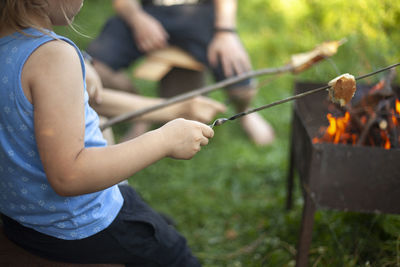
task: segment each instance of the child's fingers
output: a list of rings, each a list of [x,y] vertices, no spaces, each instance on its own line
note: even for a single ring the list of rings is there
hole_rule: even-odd
[[[202,133],[204,137],[208,138],[212,138],[214,136],[214,132],[212,128],[205,124],[201,124]]]
[[[200,141],[200,145],[203,146],[207,145],[209,143],[209,139],[205,137],[202,137]]]

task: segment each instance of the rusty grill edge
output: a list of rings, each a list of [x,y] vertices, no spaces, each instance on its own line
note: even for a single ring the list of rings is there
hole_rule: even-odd
[[[294,104],[293,110],[289,168],[287,186],[287,208],[290,209],[292,205],[292,195],[295,171],[298,172],[304,200],[303,215],[298,246],[296,266],[307,266],[308,258],[308,251],[310,246],[315,209],[332,209],[342,211],[347,211],[371,213],[385,213],[400,214],[400,149],[391,149],[387,150],[377,147],[341,145],[326,143],[312,144],[312,138],[316,136],[320,126],[327,125],[326,117],[327,111],[327,93],[322,92],[297,100]],[[299,82],[294,85],[295,94],[321,86],[321,84]]]

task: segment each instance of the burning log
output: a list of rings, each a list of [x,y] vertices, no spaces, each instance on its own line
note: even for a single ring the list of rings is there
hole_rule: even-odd
[[[367,94],[361,95],[361,98],[357,99],[357,96],[353,104],[353,108],[359,108],[363,110],[367,107],[375,107],[382,100],[386,98],[392,98],[395,94],[391,85],[396,75],[396,71],[393,69],[391,69],[388,74],[367,92]]]
[[[369,119],[361,133],[357,145],[361,145],[365,144],[366,139],[368,135],[369,135],[375,145],[382,146],[386,148],[390,148],[390,144],[388,136],[388,132],[393,132],[392,129],[388,128],[388,121],[391,114],[391,107],[390,103],[393,99],[392,98],[386,99],[387,95],[394,96],[393,91],[390,86],[383,86],[382,80],[377,84],[381,84],[383,87],[381,88],[391,88],[386,90],[386,92],[379,94],[375,92],[376,86],[373,87],[370,91],[364,98],[371,99],[370,96],[373,95],[375,100],[374,102],[369,101],[368,103],[376,103],[373,111],[370,115]],[[376,102],[377,99],[380,99],[380,101]],[[361,101],[365,103],[368,101]]]
[[[393,148],[397,148],[399,147],[400,139],[399,130],[397,126],[396,128],[397,119],[395,122],[392,118],[392,120],[388,120],[388,130],[390,133],[390,143],[391,143]]]

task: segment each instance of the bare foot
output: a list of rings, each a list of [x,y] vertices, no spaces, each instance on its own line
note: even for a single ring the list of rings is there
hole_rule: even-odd
[[[244,130],[248,135],[257,145],[264,146],[271,144],[275,139],[275,134],[273,129],[271,125],[257,113],[252,113],[241,118],[241,124]]]

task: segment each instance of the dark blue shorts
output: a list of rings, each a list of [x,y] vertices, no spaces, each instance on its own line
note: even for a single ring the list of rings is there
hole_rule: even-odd
[[[207,58],[207,52],[208,46],[213,37],[214,31],[214,8],[213,4],[203,3],[195,5],[182,5],[162,6],[144,5],[143,9],[158,20],[163,26],[169,34],[169,43],[179,47],[186,51],[211,70],[216,81],[220,81],[226,79],[221,64],[217,67],[211,67]],[[138,49],[135,43],[132,30],[122,19],[116,16],[111,18],[107,21],[100,34],[88,47],[87,51],[93,58],[102,62],[115,70],[123,69],[128,67],[143,55]],[[249,79],[228,87],[233,87],[249,85],[251,81]]]
[[[186,241],[173,227],[168,224],[164,218],[150,208],[129,185],[119,186],[124,199],[124,204],[119,214],[110,226],[104,230],[90,237],[79,240],[64,240],[43,234],[22,225],[6,216],[2,216],[5,234],[8,238],[29,251],[39,256],[53,260],[72,263],[113,263],[126,264],[126,266],[170,266],[195,267],[201,265],[187,246]]]

